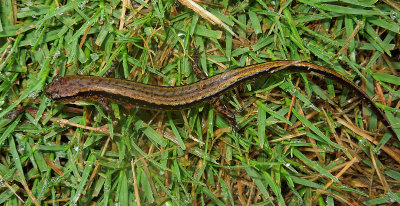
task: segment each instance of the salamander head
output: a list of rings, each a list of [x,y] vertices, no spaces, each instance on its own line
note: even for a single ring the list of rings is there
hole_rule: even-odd
[[[73,83],[75,82],[72,80],[74,80],[73,76],[64,77],[56,76],[51,83],[46,86],[45,91],[45,95],[49,98],[53,100],[63,101],[65,99],[72,98],[76,95],[79,90],[76,89],[77,85]]]

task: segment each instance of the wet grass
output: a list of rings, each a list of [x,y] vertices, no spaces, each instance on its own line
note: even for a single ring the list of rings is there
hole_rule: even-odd
[[[351,90],[329,79],[313,74],[276,74],[249,82],[226,94],[222,100],[236,116],[240,130],[234,133],[227,121],[217,115],[211,105],[203,104],[187,110],[174,112],[152,111],[140,108],[127,109],[123,105],[111,104],[119,123],[113,125],[109,114],[97,103],[64,104],[49,100],[44,94],[44,88],[57,75],[87,75],[102,76],[117,59],[115,78],[157,85],[172,86],[186,85],[198,81],[191,69],[194,46],[199,49],[199,66],[210,76],[230,69],[273,60],[306,60],[337,72],[361,87],[386,113],[396,132],[400,134],[399,96],[400,40],[399,3],[394,1],[293,1],[225,1],[209,4],[205,2],[199,4],[223,23],[214,24],[178,1],[25,1],[4,0],[0,7],[0,172],[1,178],[0,203],[11,205],[77,204],[130,205],[166,204],[175,205],[266,205],[388,204],[399,201],[400,162],[393,157],[399,156],[399,138],[392,136],[372,111]]]

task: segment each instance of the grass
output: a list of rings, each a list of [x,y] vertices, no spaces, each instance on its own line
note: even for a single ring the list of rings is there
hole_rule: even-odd
[[[112,105],[119,122],[115,127],[105,110],[98,104],[89,102],[77,105],[56,103],[45,97],[43,89],[57,75],[103,75],[112,64],[114,57],[119,61],[116,78],[158,85],[184,85],[197,81],[191,69],[191,60],[194,45],[200,49],[200,67],[209,75],[215,75],[229,69],[267,61],[284,59],[299,60],[304,59],[342,74],[365,90],[387,114],[399,135],[399,75],[400,5],[395,1],[357,1],[353,0],[331,1],[216,1],[212,4],[200,3],[202,7],[216,16],[230,31],[205,19],[178,1],[96,1],[25,1],[3,0],[0,6],[0,143],[1,147],[0,166],[1,184],[0,203],[11,205],[63,205],[67,204],[136,205],[160,204],[171,205],[279,205],[391,204],[400,203],[400,162],[391,157],[399,155],[399,140],[390,135],[373,112],[348,89],[328,79],[310,74],[279,74],[260,78],[226,94],[222,100],[236,115],[240,130],[235,133],[224,119],[215,113],[211,105],[205,104],[180,112],[149,111],[139,108],[127,110],[121,105]],[[6,117],[22,106],[29,106],[26,112],[17,115],[13,121]]]

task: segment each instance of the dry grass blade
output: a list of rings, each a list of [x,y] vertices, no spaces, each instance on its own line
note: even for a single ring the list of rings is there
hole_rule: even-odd
[[[229,28],[230,27],[221,21],[221,20],[211,13],[203,8],[192,0],[179,0],[182,4],[188,7],[197,13],[212,24],[216,25],[225,29],[229,32],[235,37],[239,37]]]
[[[344,53],[350,43],[354,38],[359,31],[360,28],[363,24],[362,20],[361,22],[360,20],[357,24],[356,28],[354,30],[349,37],[344,45],[335,56],[330,59],[330,61],[333,61],[339,56],[343,53]]]
[[[344,126],[348,128],[352,131],[365,138],[372,143],[376,145],[377,145],[380,143],[377,141],[372,137],[363,131],[359,128],[344,120],[340,118],[337,118],[337,122],[344,125]],[[397,150],[394,150],[386,146],[383,146],[382,149],[384,151],[390,156],[397,162],[400,164],[400,154],[395,151]]]
[[[399,11],[400,11],[400,7],[399,2],[394,1],[390,0],[383,0],[383,1],[395,9]]]

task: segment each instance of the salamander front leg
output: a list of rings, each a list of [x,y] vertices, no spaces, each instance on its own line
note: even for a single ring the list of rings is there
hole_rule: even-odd
[[[97,102],[101,104],[101,105],[111,117],[113,123],[115,126],[118,122],[118,120],[115,116],[114,111],[110,106],[109,101],[102,97],[101,97],[95,101],[97,101]]]
[[[110,115],[114,125],[116,125],[118,122],[118,120],[115,116],[114,110],[110,107],[110,105],[109,101],[102,97],[95,101],[99,102],[109,115]],[[103,75],[103,77],[112,77],[113,73],[114,75],[117,67],[118,63],[117,57],[113,59],[113,63],[110,67]]]
[[[118,62],[117,58],[114,58],[113,61],[113,65],[111,65],[109,69],[103,74],[103,77],[112,77],[113,73],[114,74],[118,64]]]

